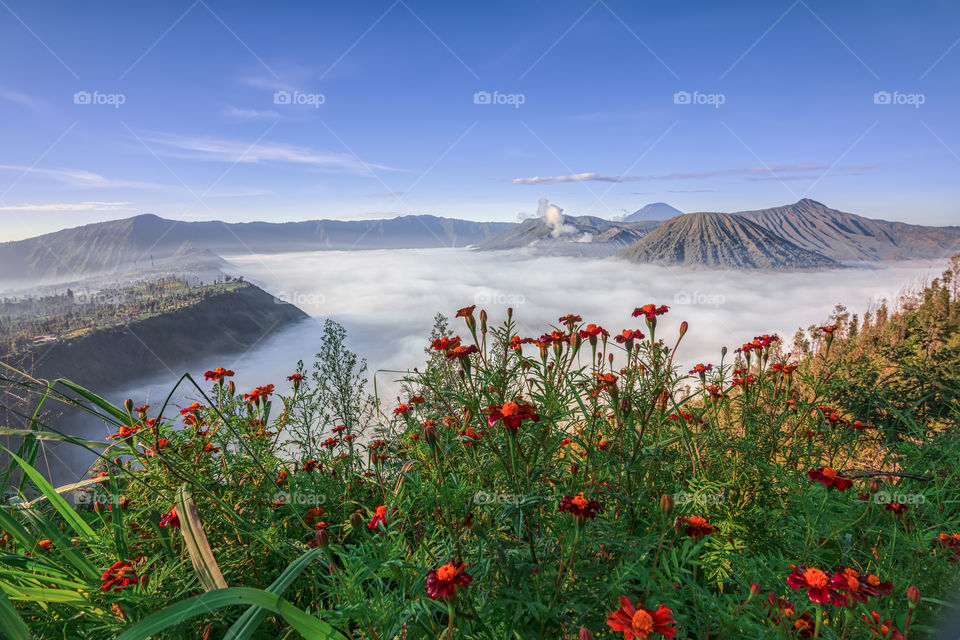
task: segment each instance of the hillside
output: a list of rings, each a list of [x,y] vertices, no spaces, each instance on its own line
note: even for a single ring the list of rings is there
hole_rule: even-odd
[[[392,219],[356,221],[321,220],[281,223],[256,222],[244,223],[226,223],[221,221],[183,222],[146,214],[125,219],[92,224],[14,242],[0,243],[0,271],[5,282],[41,278],[62,278],[77,277],[110,271],[122,266],[149,267],[154,260],[174,255],[203,250],[223,255],[233,253],[405,248],[423,248],[465,246],[479,242],[513,225],[509,223],[477,222],[428,216],[404,216]]]
[[[960,250],[960,227],[933,227],[873,219],[832,209],[814,200],[803,199],[793,204],[761,210],[740,212],[736,214],[754,222],[804,249],[816,252],[838,261],[874,261],[941,258],[949,256]]]
[[[543,218],[531,218],[501,232],[495,236],[476,245],[478,250],[494,250],[515,249],[528,247],[539,253],[554,255],[574,255],[598,257],[612,255],[633,244],[660,223],[656,221],[627,223],[615,222],[592,216],[564,216],[558,225],[551,225]]]
[[[8,364],[15,364],[37,377],[49,379],[64,377],[85,385],[108,389],[118,384],[197,361],[205,355],[240,353],[250,348],[265,336],[307,318],[306,314],[292,305],[277,302],[274,297],[256,286],[243,282],[233,282],[228,286],[186,298],[181,296],[165,310],[131,319],[119,314],[109,323],[99,322],[95,328],[75,328],[55,338],[51,336],[13,358],[0,355]]]
[[[791,269],[814,269],[835,267],[839,264],[824,256],[801,248],[739,215],[718,213],[696,213],[679,216],[661,225],[620,255],[633,261],[668,265],[703,266],[713,268],[786,270]]]

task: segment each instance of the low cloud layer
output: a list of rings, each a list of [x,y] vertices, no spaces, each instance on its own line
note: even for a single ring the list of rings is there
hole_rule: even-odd
[[[764,166],[695,172],[662,174],[610,176],[592,172],[579,173],[567,175],[514,178],[511,183],[528,185],[594,181],[618,183],[663,180],[693,180],[720,177],[743,176],[750,180],[780,180],[815,179],[820,174],[833,170],[839,173],[857,175],[866,170],[874,168],[878,165],[855,165],[833,168],[828,165],[813,163],[804,164]]]

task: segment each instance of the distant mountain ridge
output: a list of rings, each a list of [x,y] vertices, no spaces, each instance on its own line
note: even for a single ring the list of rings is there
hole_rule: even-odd
[[[803,249],[740,215],[720,213],[696,213],[682,215],[665,222],[620,255],[635,262],[667,265],[702,266],[713,268],[758,269],[782,270],[787,269],[820,269],[840,266],[837,262],[820,254]]]
[[[164,219],[150,213],[130,218],[91,224],[14,242],[0,243],[0,272],[9,280],[94,274],[141,262],[146,264],[153,259],[200,251],[218,254],[259,252],[270,253],[290,251],[462,247],[480,242],[513,225],[509,223],[467,221],[426,215],[377,220],[353,221],[321,220],[281,223],[258,222],[228,223],[220,221],[186,222]]]
[[[554,255],[573,255],[597,257],[613,255],[636,242],[652,229],[659,225],[661,221],[631,222],[616,222],[593,216],[575,216],[563,215],[558,224],[551,224],[543,217],[531,218],[501,232],[495,236],[477,244],[475,248],[479,250],[496,250],[530,248],[539,253]]]
[[[960,229],[953,227],[933,227],[873,219],[832,209],[821,203],[810,199],[803,199],[793,204],[755,211],[744,211],[737,214],[758,224],[802,248],[819,253],[839,261],[878,261],[944,257],[960,251]]]
[[[683,212],[666,203],[659,202],[648,204],[631,214],[625,217],[623,221],[628,222],[651,221],[655,220],[664,221],[683,214]]]

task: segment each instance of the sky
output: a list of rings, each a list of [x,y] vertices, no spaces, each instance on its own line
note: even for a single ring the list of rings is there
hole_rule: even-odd
[[[955,119],[960,103],[960,4],[946,0],[691,2],[600,0],[441,2],[409,0],[269,3],[213,0],[96,2],[0,0],[0,226],[0,241],[147,212],[179,220],[278,221],[320,218],[363,219],[422,213],[479,220],[514,220],[533,213],[543,197],[572,214],[614,218],[661,200],[686,211],[732,211],[781,205],[809,197],[846,212],[924,224],[960,224],[960,130]]]

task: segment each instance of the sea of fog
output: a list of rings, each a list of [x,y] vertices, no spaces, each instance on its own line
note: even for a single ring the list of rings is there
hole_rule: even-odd
[[[466,335],[462,319],[452,319],[457,309],[475,304],[487,310],[492,324],[505,319],[507,307],[512,307],[522,335],[539,336],[562,315],[573,312],[616,333],[625,328],[644,328],[642,321],[629,316],[634,308],[647,303],[668,304],[672,309],[658,324],[658,336],[674,340],[681,320],[691,325],[677,355],[681,363],[718,362],[721,346],[733,348],[761,333],[778,333],[789,341],[796,329],[824,321],[838,302],[860,315],[882,299],[895,300],[905,288],[913,288],[942,272],[946,262],[911,262],[803,273],[763,273],[685,269],[633,264],[621,260],[538,256],[523,252],[481,252],[464,249],[430,249],[422,250],[326,251],[303,253],[227,256],[231,271],[304,310],[312,318],[258,342],[248,353],[206,358],[187,368],[200,381],[205,370],[221,365],[235,370],[239,390],[273,382],[282,393],[289,386],[286,379],[301,358],[310,363],[320,344],[323,318],[332,318],[347,327],[348,346],[366,359],[383,401],[394,402],[398,372],[422,365],[429,332],[437,311],[449,317],[453,330]],[[103,394],[117,403],[127,397],[159,407],[183,370],[169,371]],[[57,482],[69,482],[81,477],[92,458],[71,448],[48,448],[49,473]],[[76,415],[67,418],[63,428],[79,436],[98,439],[112,433],[107,425]],[[172,399],[176,407],[184,406],[196,391],[186,388]]]

